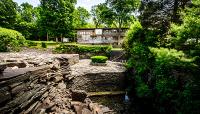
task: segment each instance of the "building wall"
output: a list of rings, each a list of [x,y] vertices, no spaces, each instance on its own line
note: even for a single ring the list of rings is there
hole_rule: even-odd
[[[118,33],[117,29],[80,29],[82,30],[77,30],[77,41],[78,43],[95,44],[121,44],[123,41],[124,36],[126,31],[128,30],[126,29],[122,29],[121,36],[122,37],[118,40],[119,33]]]

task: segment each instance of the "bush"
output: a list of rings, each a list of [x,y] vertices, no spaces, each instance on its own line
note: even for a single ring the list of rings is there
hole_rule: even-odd
[[[41,44],[42,48],[47,48],[47,46],[45,42],[42,42]]]
[[[94,56],[92,57],[91,58],[91,59],[93,63],[106,63],[106,62],[108,59],[108,57],[104,56]]]
[[[112,49],[112,46],[108,46],[94,45],[87,45],[71,44],[65,44],[67,45],[62,44],[54,50],[56,51],[54,52],[61,53],[77,53],[82,54],[87,53],[102,54],[106,54],[104,55],[109,56],[110,53]]]
[[[19,51],[21,45],[22,47],[25,43],[25,39],[22,35],[22,34],[14,30],[4,28],[0,28],[0,52],[15,51]]]
[[[150,43],[155,35],[149,31],[144,31],[138,22],[132,25],[131,29],[128,33],[125,40],[125,49],[128,55],[127,70],[128,74],[127,75],[129,86],[129,88],[132,88],[130,92],[132,94],[132,98],[134,98],[134,103],[146,111],[145,113],[157,113],[164,114],[175,113],[186,114],[188,113],[193,114],[195,109],[198,109],[199,103],[196,102],[198,98],[195,98],[195,92],[199,90],[199,75],[198,77],[199,71],[198,64],[200,60],[198,56],[194,58],[189,58],[181,51],[175,49],[161,48],[156,48],[159,46],[153,45],[160,40],[155,40],[155,43]],[[173,34],[176,36],[176,33]],[[177,30],[180,28],[176,28]]]
[[[140,40],[141,37],[139,36],[142,36],[143,32],[143,29],[140,23],[141,22],[136,21],[132,26],[131,24],[130,30],[127,32],[126,37],[124,41],[124,46],[127,51],[131,51],[129,49],[133,47],[133,42],[135,42],[139,40]]]
[[[32,47],[33,46],[37,46],[37,43],[34,42],[29,40],[26,40],[27,46]]]

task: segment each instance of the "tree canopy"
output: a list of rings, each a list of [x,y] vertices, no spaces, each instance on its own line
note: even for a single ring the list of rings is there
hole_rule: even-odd
[[[73,15],[74,20],[75,28],[79,28],[84,27],[87,25],[90,18],[90,13],[83,7],[79,7],[75,9]]]
[[[17,4],[11,0],[0,0],[0,26],[2,27],[9,28],[13,28],[13,27],[16,22],[17,14],[17,9],[16,11],[17,7]]]
[[[60,38],[64,36],[69,37],[70,37],[73,35],[72,32],[74,27],[73,26],[73,13],[75,6],[75,1],[73,0],[41,0],[40,23],[41,26],[44,32],[45,30],[46,34],[49,34],[55,37],[59,37]]]

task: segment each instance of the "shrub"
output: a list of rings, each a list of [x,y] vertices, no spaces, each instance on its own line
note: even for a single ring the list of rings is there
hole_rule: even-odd
[[[27,46],[31,47],[32,46],[37,46],[37,43],[34,42],[29,40],[26,40]]]
[[[194,63],[198,65],[199,67],[200,65],[200,57],[199,56],[195,56],[197,57],[194,57]]]
[[[132,47],[133,42],[140,40],[140,36],[142,35],[143,31],[143,29],[140,23],[141,22],[136,21],[132,26],[131,24],[130,30],[127,32],[126,37],[124,41],[124,46],[127,51],[131,51],[129,49],[133,47],[133,45]]]
[[[175,49],[161,48],[156,48],[159,46],[153,45],[160,40],[155,40],[155,42],[151,44],[151,40],[158,37],[154,37],[154,33],[144,30],[138,22],[133,25],[131,29],[128,33],[125,40],[125,46],[128,57],[127,67],[129,88],[132,88],[130,92],[133,96],[130,98],[134,98],[134,102],[147,112],[144,113],[149,113],[151,111],[156,111],[154,113],[168,114],[169,113],[178,113],[185,114],[189,113],[193,114],[194,110],[198,109],[199,103],[196,102],[195,94],[194,96],[195,91],[199,90],[199,75],[198,77],[199,71],[198,64],[200,60],[198,56],[194,58],[189,58],[181,51]],[[174,36],[177,36],[176,32],[173,32]],[[179,28],[175,28],[177,32]],[[188,32],[184,32],[185,34]]]
[[[100,54],[102,53],[106,55],[106,56],[110,56],[109,55],[112,49],[112,46],[108,46],[94,45],[88,45],[72,44],[65,44],[67,45],[62,44],[54,50],[56,51],[54,52],[61,53],[77,53],[81,54],[88,53]]]
[[[108,57],[104,56],[94,56],[92,57],[91,58],[91,59],[93,63],[106,63],[106,62],[108,59]]]
[[[15,51],[19,51],[21,45],[22,47],[25,43],[25,39],[22,35],[22,34],[14,30],[4,28],[0,28],[0,52]]]
[[[42,48],[47,48],[47,46],[45,42],[42,42],[41,44]]]

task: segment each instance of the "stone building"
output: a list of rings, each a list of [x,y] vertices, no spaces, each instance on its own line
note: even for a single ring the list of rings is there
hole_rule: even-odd
[[[122,28],[120,32],[119,33],[119,29],[115,28],[84,28],[80,29],[77,29],[77,42],[83,44],[107,44],[118,45],[120,46],[122,44],[124,36],[125,36],[125,34],[128,29],[129,28]]]

